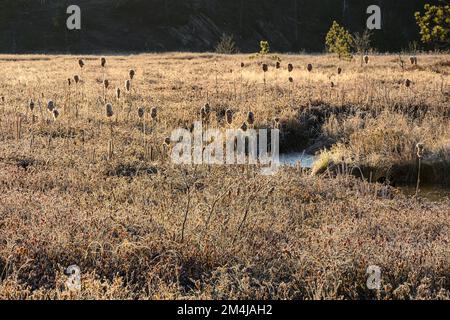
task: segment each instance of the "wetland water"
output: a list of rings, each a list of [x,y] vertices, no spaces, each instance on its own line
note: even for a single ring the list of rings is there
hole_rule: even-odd
[[[296,166],[300,162],[302,167],[307,168],[312,168],[313,165],[317,158],[317,156],[309,155],[302,152],[294,152],[290,153],[280,154],[280,164],[287,166]],[[420,187],[419,196],[427,199],[431,201],[439,201],[450,200],[450,187],[443,187],[439,185],[424,185]],[[408,196],[414,196],[416,191],[416,185],[401,185],[396,187],[405,195]]]
[[[317,158],[316,156],[306,154],[303,152],[292,152],[294,153],[290,153],[280,154],[280,162],[282,165],[289,166],[295,166],[300,162],[302,167],[307,168],[312,168],[312,167],[314,163]]]

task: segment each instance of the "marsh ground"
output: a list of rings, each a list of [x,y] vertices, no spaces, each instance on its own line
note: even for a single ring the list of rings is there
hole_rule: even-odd
[[[357,299],[412,299],[449,298],[449,247],[450,201],[444,198],[433,202],[420,197],[405,196],[392,187],[367,181],[385,177],[414,183],[417,176],[416,144],[424,144],[423,180],[444,185],[449,183],[450,136],[449,85],[450,61],[446,55],[418,55],[418,65],[410,65],[409,56],[371,56],[368,64],[361,68],[359,61],[343,62],[329,56],[280,55],[281,69],[276,69],[275,60],[245,55],[225,56],[206,54],[173,53],[161,55],[109,56],[104,71],[100,65],[100,57],[84,57],[85,67],[81,70],[74,56],[0,56],[0,97],[0,298],[107,298],[298,299],[330,298]],[[201,118],[199,110],[207,101],[212,107],[210,126],[225,129],[224,113],[229,108],[234,114],[233,126],[241,127],[249,110],[255,113],[255,128],[274,127],[274,118],[279,118],[282,134],[281,147],[283,151],[300,151],[315,144],[311,152],[326,148],[313,172],[300,168],[284,168],[274,176],[261,176],[257,168],[234,166],[175,166],[166,155],[169,149],[163,142],[176,127],[190,128],[192,122]],[[64,270],[74,263],[82,269],[82,288],[80,292],[66,291]],[[382,287],[379,291],[368,290],[366,270],[372,264],[382,269]],[[103,78],[110,80],[105,100],[113,105],[114,117],[106,118]],[[53,100],[59,113],[56,120],[47,110],[47,100]],[[124,87],[131,68],[137,71],[128,93]],[[358,166],[366,179],[359,179],[350,174]],[[149,110],[158,107],[157,122],[150,119]],[[145,128],[136,110],[145,107]],[[268,63],[269,71],[264,75],[260,63]],[[83,80],[77,84],[72,80],[76,73]],[[291,74],[286,70],[289,62],[295,67]],[[36,103],[33,112],[29,108],[30,98]],[[314,67],[310,73],[305,67],[310,63]],[[116,88],[121,88],[120,100],[116,95]]]

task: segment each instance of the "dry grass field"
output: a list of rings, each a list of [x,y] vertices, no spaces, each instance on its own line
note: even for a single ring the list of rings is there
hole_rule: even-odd
[[[280,69],[272,59],[242,55],[225,56],[210,54],[175,53],[158,55],[108,56],[104,69],[98,56],[83,57],[83,69],[75,56],[0,56],[0,263],[0,299],[450,299],[450,274],[449,255],[450,199],[433,202],[420,196],[405,196],[394,187],[377,181],[394,180],[400,183],[416,183],[418,167],[416,144],[423,145],[421,182],[450,186],[450,57],[443,55],[419,55],[417,64],[411,64],[408,56],[389,55],[372,56],[362,68],[358,59],[346,63],[330,56],[280,55]],[[264,176],[253,166],[174,166],[169,157],[171,145],[164,142],[175,128],[188,128],[201,117],[200,109],[207,101],[211,107],[209,126],[222,129],[241,126],[251,110],[255,116],[254,128],[281,127],[281,152],[308,150],[319,155],[312,170],[299,167],[283,167],[276,175]],[[65,269],[72,264],[81,268],[81,290],[67,290]],[[380,290],[368,290],[366,269],[373,264],[382,269]],[[227,110],[234,112],[231,126],[224,119]],[[105,103],[111,103],[113,116],[107,117]],[[126,90],[130,68],[136,73]],[[50,99],[58,113],[47,111]],[[268,71],[263,73],[261,62],[268,63]],[[150,116],[153,107],[158,111],[155,120]],[[292,73],[287,70],[288,62],[293,65]]]

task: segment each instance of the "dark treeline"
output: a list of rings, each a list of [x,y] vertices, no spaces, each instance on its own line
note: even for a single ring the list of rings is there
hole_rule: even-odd
[[[419,40],[419,32],[414,17],[414,12],[421,10],[424,4],[424,0],[241,0],[44,0],[0,0],[0,51],[13,53],[26,52],[87,52],[138,51],[212,51],[223,33],[234,36],[238,47],[243,52],[257,52],[259,40],[265,39],[269,41],[273,51],[286,52],[296,52],[300,51],[317,52],[324,52],[324,38],[333,20],[337,21],[352,32],[364,31],[367,17],[366,10],[369,5],[376,4],[382,8],[382,30],[375,32],[373,46],[380,51],[397,51],[407,47],[411,42]],[[82,10],[82,29],[78,31],[68,31],[66,27],[66,8],[72,4],[78,4]],[[430,0],[429,4],[438,2]]]

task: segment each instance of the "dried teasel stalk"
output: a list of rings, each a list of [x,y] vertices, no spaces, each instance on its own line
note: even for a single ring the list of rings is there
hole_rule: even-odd
[[[202,121],[207,122],[209,121],[211,110],[210,106],[207,102],[200,110],[200,114],[201,114]]]
[[[55,108],[52,113],[54,121],[56,121],[59,116],[59,111]]]
[[[411,80],[407,79],[406,78],[405,85],[408,89],[410,87],[412,83]]]
[[[164,144],[167,146],[170,146],[171,142],[171,138],[170,137],[166,137],[164,140]]]
[[[138,117],[142,119],[143,118],[145,114],[145,110],[144,107],[139,107],[138,110]]]
[[[47,104],[47,109],[49,112],[53,112],[53,111],[55,108],[54,102],[51,100],[49,100]]]
[[[277,129],[281,128],[280,127],[280,118],[276,117],[274,119],[274,127]]]
[[[424,153],[424,149],[425,147],[423,143],[419,143],[416,145],[417,157],[419,158],[423,158]]]
[[[35,104],[33,100],[34,99],[31,99],[28,106],[31,112],[33,112],[34,108],[35,108]]]
[[[232,110],[228,109],[227,109],[225,114],[226,116],[226,122],[229,124],[227,125],[231,125],[233,121],[233,114]]]
[[[211,110],[211,108],[209,104],[210,103],[206,103],[204,106],[205,112],[208,114],[210,114]]]
[[[247,121],[249,125],[253,125],[255,121],[255,117],[253,112],[251,111],[249,111],[247,115]]]
[[[155,107],[151,108],[150,115],[153,120],[156,120],[157,118],[157,109],[158,108]]]
[[[369,59],[370,60],[368,55],[365,55],[364,57],[364,61],[367,65],[369,63]]]
[[[416,56],[412,56],[411,55],[410,60],[411,65],[417,65],[417,63],[418,61]]]

